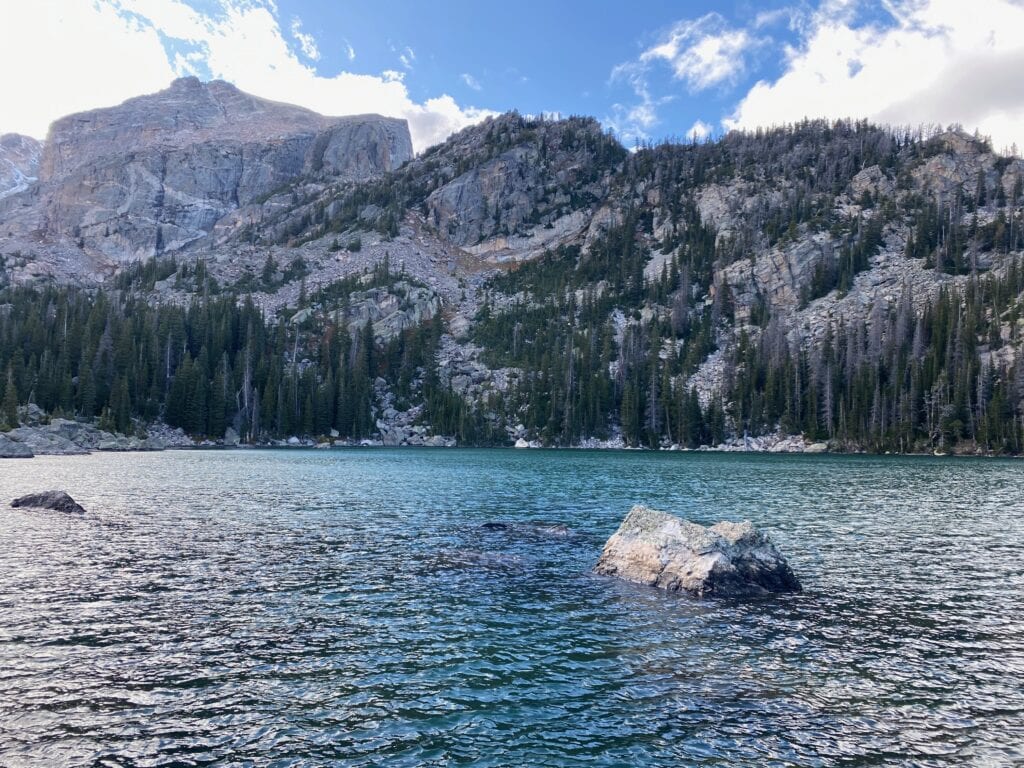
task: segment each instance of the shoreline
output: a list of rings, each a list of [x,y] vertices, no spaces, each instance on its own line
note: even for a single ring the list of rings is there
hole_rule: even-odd
[[[39,458],[56,456],[65,457],[90,456],[96,454],[150,454],[171,452],[270,451],[413,450],[457,450],[576,452],[674,454],[716,454],[800,456],[895,458],[1002,459],[1024,459],[1024,454],[1004,454],[989,452],[958,453],[954,452],[875,452],[864,450],[836,450],[816,451],[749,449],[715,446],[703,446],[696,448],[667,447],[663,448],[581,445],[566,446],[552,445],[533,445],[526,449],[510,445],[385,445],[380,440],[337,444],[240,443],[236,444],[217,443],[190,445],[172,445],[155,448],[100,448],[62,453],[58,451],[12,455],[0,454],[0,461]]]
[[[229,427],[223,439],[193,438],[183,431],[160,422],[146,424],[136,421],[132,435],[108,431],[97,424],[57,417],[48,419],[37,407],[29,406],[22,409],[22,426],[0,433],[0,459],[31,458],[50,455],[70,456],[97,453],[148,453],[169,450],[288,449],[321,450],[363,448],[480,448],[514,450],[630,451],[668,453],[714,453],[903,456],[1007,458],[1023,457],[1024,453],[1014,454],[980,450],[975,446],[967,444],[949,450],[930,447],[911,451],[874,451],[836,441],[814,441],[800,434],[789,435],[778,432],[763,435],[730,437],[722,443],[691,448],[675,444],[655,446],[628,446],[619,434],[606,439],[590,437],[582,438],[574,445],[550,445],[538,440],[528,440],[522,427],[510,433],[506,444],[460,445],[455,437],[441,435],[425,437],[418,432],[407,440],[396,441],[391,431],[381,430],[375,438],[344,438],[337,434],[269,439],[246,443],[234,429]]]

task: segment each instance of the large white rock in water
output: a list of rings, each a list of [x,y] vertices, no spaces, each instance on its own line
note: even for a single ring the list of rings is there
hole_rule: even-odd
[[[615,534],[608,540],[595,568],[595,572],[698,597],[723,596],[755,596],[769,593],[800,591],[801,586],[785,559],[768,537],[749,522],[720,522],[710,527],[705,527],[670,514],[636,505],[630,511]]]

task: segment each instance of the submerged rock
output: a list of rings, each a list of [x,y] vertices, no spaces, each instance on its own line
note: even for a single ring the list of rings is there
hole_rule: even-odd
[[[87,511],[77,503],[70,495],[63,491],[47,491],[41,493],[22,496],[12,501],[11,506],[15,508],[26,507],[52,510],[65,513],[83,514]]]
[[[523,570],[524,566],[523,558],[515,554],[499,552],[461,549],[441,552],[423,572],[424,574],[442,571],[480,570],[495,571],[518,571]]]
[[[499,531],[503,532],[555,537],[564,537],[572,535],[572,531],[567,525],[558,522],[538,521],[530,521],[513,523],[497,521],[491,521],[481,524],[480,528],[485,531]]]
[[[615,534],[608,540],[595,568],[596,573],[618,577],[628,581],[654,586],[674,592],[684,592],[697,597],[720,596],[754,596],[770,593],[800,591],[801,585],[785,559],[768,537],[749,522],[735,523],[726,521],[707,527],[643,506],[633,506]]]

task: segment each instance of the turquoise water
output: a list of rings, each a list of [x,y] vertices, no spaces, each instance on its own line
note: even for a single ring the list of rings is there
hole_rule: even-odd
[[[22,509],[0,510],[0,765],[710,765],[1011,765],[1024,763],[1024,467],[1021,461],[552,451],[372,450],[240,451],[115,455],[0,461],[0,501],[52,486],[66,489],[91,512],[85,519]],[[603,543],[631,505],[640,501],[706,523],[747,518],[770,531],[806,587],[802,594],[745,602],[700,602],[589,574]],[[521,523],[501,530],[480,527],[487,522]],[[568,536],[537,525],[563,522]]]

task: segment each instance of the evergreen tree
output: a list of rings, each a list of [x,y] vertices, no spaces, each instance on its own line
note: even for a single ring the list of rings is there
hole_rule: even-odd
[[[13,372],[13,368],[10,364],[8,367],[2,402],[2,407],[0,407],[0,419],[3,423],[4,429],[13,429],[19,425],[18,408],[18,397]]]

